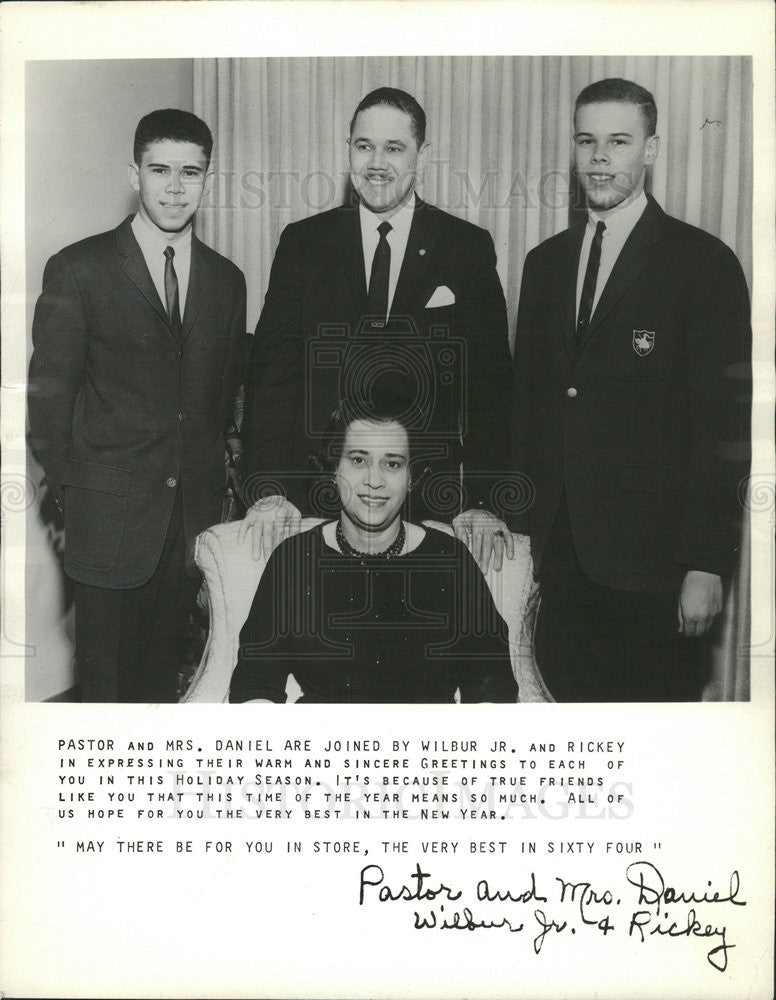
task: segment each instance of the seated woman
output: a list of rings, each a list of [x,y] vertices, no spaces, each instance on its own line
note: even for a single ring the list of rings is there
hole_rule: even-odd
[[[458,691],[462,702],[515,702],[518,689],[511,669],[506,625],[497,612],[485,580],[465,545],[450,535],[401,520],[402,509],[411,486],[411,428],[421,424],[396,405],[373,404],[367,409],[343,403],[334,414],[325,462],[333,476],[341,505],[340,518],[286,539],[270,556],[240,638],[239,659],[231,681],[230,701],[266,700],[285,703],[287,677],[293,673],[305,702],[420,703],[453,702]]]

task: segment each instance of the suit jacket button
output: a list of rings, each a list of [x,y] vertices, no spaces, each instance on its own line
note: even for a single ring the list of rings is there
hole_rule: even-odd
[[[166,481],[166,485],[171,488],[176,486],[177,485],[177,481],[175,477],[169,477]]]
[[[183,412],[179,412],[177,418],[180,423],[184,422],[186,418],[184,413]]]
[[[570,398],[575,398],[578,394],[578,390],[574,387],[569,387],[566,392],[567,396]]]

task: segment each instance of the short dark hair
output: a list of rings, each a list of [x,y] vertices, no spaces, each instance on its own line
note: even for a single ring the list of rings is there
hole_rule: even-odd
[[[341,400],[331,416],[316,463],[325,472],[334,472],[340,459],[349,427],[357,420],[378,424],[398,423],[407,432],[410,466],[419,436],[427,423],[426,416],[414,399],[391,380],[387,380],[371,388],[368,399],[345,398]]]
[[[388,87],[381,87],[367,94],[359,103],[353,115],[350,125],[350,134],[352,135],[356,119],[360,112],[376,106],[385,106],[394,108],[408,115],[411,122],[411,130],[419,148],[424,143],[426,135],[426,115],[419,103],[413,96],[401,90]]]
[[[136,164],[140,166],[143,154],[151,143],[166,140],[181,142],[189,142],[200,146],[209,166],[213,145],[212,134],[205,122],[190,112],[178,109],[159,109],[151,112],[143,117],[137,125],[134,138],[133,156]]]
[[[647,138],[656,134],[657,126],[657,108],[652,94],[637,83],[620,78],[608,78],[590,84],[581,91],[576,100],[574,113],[575,117],[579,108],[586,105],[608,102],[620,102],[636,105],[642,113]]]

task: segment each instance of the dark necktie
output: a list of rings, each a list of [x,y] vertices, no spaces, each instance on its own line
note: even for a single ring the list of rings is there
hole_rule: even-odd
[[[591,244],[590,251],[582,288],[577,325],[577,339],[581,340],[585,334],[590,320],[595,293],[600,262],[602,239],[606,227],[604,221],[599,221]]]
[[[388,313],[388,302],[391,250],[387,240],[387,234],[393,229],[389,222],[382,222],[378,227],[379,241],[373,258],[368,293],[368,309],[369,315],[375,318],[385,319]]]
[[[164,281],[167,313],[174,333],[180,335],[182,325],[179,304],[179,290],[178,281],[173,261],[175,252],[173,247],[167,246],[164,251],[165,260]]]

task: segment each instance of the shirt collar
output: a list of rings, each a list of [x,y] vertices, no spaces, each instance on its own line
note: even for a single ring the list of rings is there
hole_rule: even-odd
[[[362,232],[366,233],[377,230],[382,221],[388,221],[395,233],[406,238],[411,226],[416,204],[416,196],[415,191],[403,206],[390,219],[385,220],[378,214],[371,211],[360,201],[359,210]]]
[[[623,207],[619,207],[607,217],[603,219],[592,210],[588,210],[588,226],[595,230],[598,221],[604,221],[606,226],[606,233],[625,239],[635,226],[647,206],[647,198],[643,189],[634,201]]]
[[[140,212],[136,212],[131,224],[133,232],[142,250],[146,253],[152,254],[164,251],[167,246],[173,246],[177,254],[181,251],[185,253],[190,250],[192,238],[192,226],[190,225],[185,233],[174,240],[169,239],[165,234],[150,225],[143,217]]]

